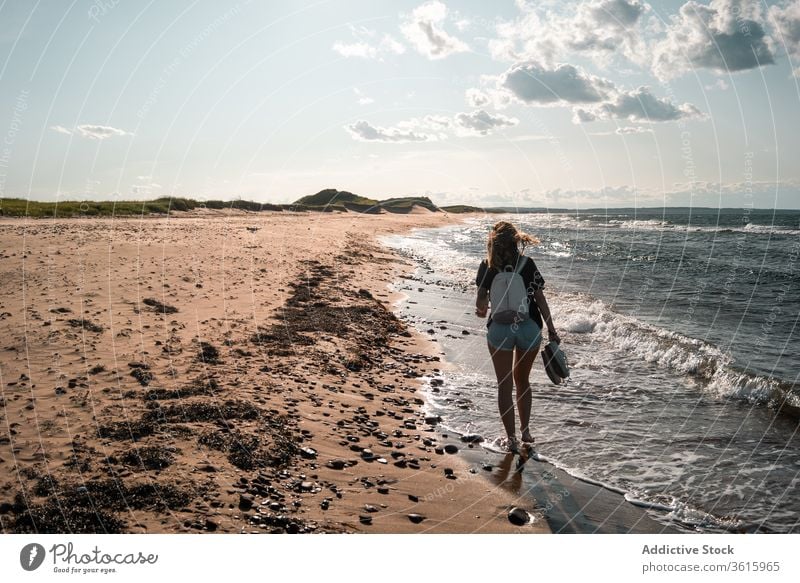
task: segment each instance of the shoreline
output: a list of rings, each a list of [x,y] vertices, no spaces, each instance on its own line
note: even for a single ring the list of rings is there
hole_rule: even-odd
[[[425,338],[408,330],[388,309],[393,299],[386,287],[410,266],[402,258],[377,246],[375,235],[458,221],[463,215],[274,214],[189,221],[153,218],[2,222],[4,291],[0,305],[0,327],[6,340],[0,360],[3,423],[10,431],[0,442],[0,466],[6,477],[0,488],[0,528],[12,532],[550,532],[532,506],[529,525],[513,526],[506,517],[510,507],[531,502],[491,484],[463,456],[440,452],[437,432],[423,422],[417,378],[438,373],[440,362]]]
[[[467,462],[477,466],[492,466],[492,471],[482,473],[482,478],[520,498],[528,500],[526,507],[534,507],[553,533],[609,533],[680,534],[692,531],[671,520],[663,524],[654,518],[659,513],[628,501],[622,493],[604,485],[572,475],[538,455],[523,458],[509,454],[502,454],[478,444],[462,451]],[[469,310],[464,311],[463,302],[451,303],[453,291],[425,279],[422,274],[431,272],[425,261],[400,253],[414,263],[416,274],[404,278],[396,288],[406,299],[395,307],[397,312],[410,327],[417,327],[420,334],[427,328],[426,340],[437,346],[451,368],[457,370],[467,362],[473,362],[476,357],[471,348],[463,345],[474,343],[473,334],[463,322],[465,314],[469,319]],[[461,433],[440,428],[439,434],[447,441],[458,443]],[[538,357],[534,367],[534,374],[540,374],[540,361]],[[438,280],[433,272],[433,280]]]

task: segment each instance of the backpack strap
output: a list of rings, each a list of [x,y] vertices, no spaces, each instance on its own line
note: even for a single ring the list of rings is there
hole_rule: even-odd
[[[518,259],[517,265],[515,271],[515,273],[521,274],[521,271],[523,267],[524,267],[526,263],[528,258],[524,255],[520,255]]]

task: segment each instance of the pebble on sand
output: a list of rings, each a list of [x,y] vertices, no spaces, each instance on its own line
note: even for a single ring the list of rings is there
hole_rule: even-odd
[[[530,521],[530,516],[527,511],[523,509],[518,507],[513,507],[508,513],[508,520],[513,524],[517,526],[522,526],[526,524]]]
[[[362,524],[368,525],[372,524],[372,516],[371,516],[367,514],[359,514],[359,519]]]

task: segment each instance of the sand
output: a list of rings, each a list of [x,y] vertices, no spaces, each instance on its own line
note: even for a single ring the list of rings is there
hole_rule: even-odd
[[[361,215],[353,213],[208,213],[168,218],[40,220],[1,220],[0,225],[0,524],[4,532],[449,532],[550,532],[541,512],[468,456],[442,452],[447,439],[423,418],[420,377],[438,375],[444,366],[436,347],[400,322],[391,311],[395,297],[386,286],[411,271],[411,264],[376,243],[375,236],[461,220],[441,213]],[[532,522],[518,528],[506,516],[516,504],[530,511]]]

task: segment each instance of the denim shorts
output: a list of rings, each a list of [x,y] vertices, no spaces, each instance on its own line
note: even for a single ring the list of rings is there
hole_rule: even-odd
[[[538,347],[541,341],[542,337],[540,328],[534,320],[528,319],[519,323],[503,324],[493,321],[489,325],[487,336],[487,341],[492,348],[498,350],[512,350],[515,346],[521,351],[525,352]]]

